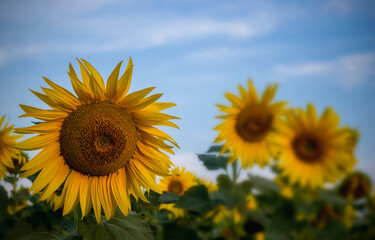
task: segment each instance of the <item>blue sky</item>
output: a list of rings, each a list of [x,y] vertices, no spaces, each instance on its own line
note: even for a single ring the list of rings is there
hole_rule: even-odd
[[[219,122],[213,117],[219,113],[214,103],[227,103],[222,94],[226,91],[236,91],[237,84],[245,84],[248,77],[253,79],[259,92],[269,83],[280,82],[277,100],[288,100],[291,106],[305,106],[310,102],[314,102],[320,111],[331,105],[341,117],[342,124],[360,128],[361,138],[356,153],[359,160],[358,168],[363,169],[375,179],[375,126],[375,94],[375,2],[370,0],[284,1],[200,1],[196,0],[134,1],[102,0],[80,1],[8,1],[0,0],[0,114],[6,114],[16,126],[28,126],[31,120],[16,118],[23,113],[17,105],[21,103],[38,107],[45,107],[28,89],[38,90],[45,85],[41,77],[45,76],[72,91],[66,72],[70,61],[77,68],[75,57],[86,59],[94,65],[105,79],[118,62],[133,57],[134,71],[131,91],[155,85],[157,92],[165,93],[161,100],[178,103],[178,107],[168,112],[182,118],[178,123],[182,130],[166,130],[177,140],[181,147],[173,158],[176,165],[184,165],[201,175],[214,177],[213,173],[207,175],[193,154],[206,151],[217,134],[211,129]]]

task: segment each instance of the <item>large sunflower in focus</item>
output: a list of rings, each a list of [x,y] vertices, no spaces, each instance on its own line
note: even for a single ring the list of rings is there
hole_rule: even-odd
[[[44,110],[20,104],[25,113],[22,117],[34,117],[44,122],[29,127],[15,129],[19,133],[39,134],[20,143],[20,148],[26,150],[35,150],[42,149],[33,159],[22,168],[24,177],[39,173],[30,190],[41,194],[40,200],[45,200],[51,197],[58,188],[63,185],[62,192],[55,204],[55,210],[63,206],[63,215],[68,214],[80,202],[83,216],[87,215],[92,206],[97,220],[100,223],[102,207],[108,220],[113,216],[118,205],[125,216],[130,208],[130,194],[147,202],[142,189],[155,191],[161,193],[161,189],[155,181],[155,177],[169,175],[169,169],[172,164],[167,156],[163,151],[173,154],[172,147],[164,141],[168,141],[177,147],[176,142],[168,135],[153,126],[163,126],[178,127],[169,120],[177,118],[159,111],[176,105],[172,103],[156,102],[163,94],[156,94],[146,97],[154,88],[148,88],[128,94],[131,80],[133,66],[131,58],[123,75],[119,78],[121,61],[116,67],[108,78],[106,85],[96,69],[89,63],[82,59],[79,63],[81,73],[82,83],[70,64],[68,73],[76,96],[70,92],[46,78],[44,79],[51,89],[42,87],[43,93],[31,91],[52,109]]]
[[[190,172],[185,170],[185,167],[181,168],[177,167],[172,170],[170,176],[167,176],[160,180],[160,185],[163,191],[165,191],[176,194],[181,195],[192,186],[197,185],[196,178],[194,174]]]
[[[246,90],[240,85],[238,86],[240,95],[238,96],[228,92],[224,95],[230,102],[232,106],[216,105],[225,115],[217,117],[225,120],[213,129],[220,131],[215,142],[220,142],[225,141],[223,148],[221,150],[221,154],[230,149],[230,158],[232,161],[240,157],[242,162],[242,167],[252,166],[255,162],[262,166],[268,163],[272,154],[270,142],[276,126],[287,102],[271,102],[277,90],[277,85],[269,85],[264,92],[262,97],[259,99],[255,88],[251,80],[248,80],[248,89]]]
[[[3,178],[8,171],[8,169],[14,169],[14,164],[18,165],[20,163],[24,163],[25,158],[26,159],[16,147],[17,145],[17,139],[22,137],[22,135],[9,135],[12,133],[13,129],[13,125],[9,126],[8,127],[8,123],[7,123],[3,126],[5,115],[0,118],[0,180]]]
[[[333,182],[349,171],[350,167],[354,165],[355,159],[353,156],[353,149],[352,132],[347,128],[339,128],[339,118],[333,110],[329,108],[325,110],[320,118],[317,117],[314,105],[308,105],[306,113],[301,109],[291,110],[286,113],[286,117],[280,126],[278,136],[274,138],[276,144],[281,154],[281,161],[279,166],[282,170],[281,176],[288,176],[290,183],[313,188],[323,185],[325,181]]]

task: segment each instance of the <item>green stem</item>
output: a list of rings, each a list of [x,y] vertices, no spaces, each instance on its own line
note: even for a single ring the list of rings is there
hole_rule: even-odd
[[[76,227],[77,234],[79,235],[79,229],[80,217],[80,213],[79,215],[77,208],[79,207],[75,207],[73,211],[73,216]]]
[[[233,176],[232,174],[233,178],[233,182],[236,183],[238,177],[237,170],[237,161],[236,159],[233,163],[232,161],[232,170]]]

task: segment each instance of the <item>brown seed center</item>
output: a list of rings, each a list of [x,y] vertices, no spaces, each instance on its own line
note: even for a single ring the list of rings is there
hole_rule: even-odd
[[[272,126],[273,116],[268,110],[265,106],[257,105],[252,105],[254,106],[249,106],[240,112],[237,118],[235,126],[236,131],[239,136],[244,140],[248,142],[259,142],[264,140],[264,139],[271,129]]]
[[[183,186],[181,182],[182,181],[177,180],[173,180],[169,183],[168,188],[168,192],[169,192],[181,195],[183,192]]]
[[[295,137],[292,142],[292,146],[295,153],[299,159],[303,161],[309,163],[320,162],[324,152],[324,148],[321,140],[317,137],[312,134],[300,134]]]
[[[136,148],[137,134],[135,124],[130,114],[122,107],[116,104],[106,101],[102,102],[92,103],[80,106],[66,117],[61,127],[59,141],[61,154],[64,158],[66,162],[71,168],[84,174],[99,176],[100,175],[106,175],[114,172],[125,165],[132,156]]]

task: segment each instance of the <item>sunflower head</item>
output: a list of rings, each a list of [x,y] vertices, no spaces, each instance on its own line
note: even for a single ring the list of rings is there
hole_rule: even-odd
[[[101,218],[101,207],[108,219],[114,216],[117,205],[126,216],[130,208],[130,194],[147,202],[142,189],[151,190],[161,193],[161,189],[155,181],[156,176],[164,176],[169,174],[169,169],[172,164],[166,152],[173,154],[173,145],[178,147],[177,143],[167,134],[160,130],[155,126],[167,126],[179,128],[170,120],[178,118],[160,112],[176,105],[172,103],[156,102],[163,94],[155,94],[148,96],[154,87],[144,89],[128,94],[133,68],[132,60],[130,59],[124,73],[120,76],[121,61],[115,68],[108,78],[106,85],[96,69],[88,62],[82,59],[78,61],[81,72],[81,81],[70,63],[68,74],[76,96],[47,78],[43,78],[51,88],[42,87],[43,93],[31,91],[39,98],[48,105],[51,109],[46,110],[20,104],[25,113],[22,117],[33,117],[43,121],[33,126],[15,129],[18,133],[39,134],[20,143],[20,148],[26,150],[37,150],[42,149],[35,157],[22,168],[24,177],[39,173],[30,190],[40,194],[40,200],[52,200],[55,209],[63,207],[63,215],[67,214],[80,202],[83,217],[93,208],[98,222]],[[61,191],[61,195],[54,195],[57,190]]]
[[[230,149],[230,158],[233,162],[236,158],[241,158],[243,168],[250,166],[254,163],[258,163],[261,167],[268,163],[273,155],[271,140],[286,102],[272,102],[277,89],[277,85],[269,85],[264,92],[260,100],[255,88],[251,80],[248,80],[248,87],[246,90],[243,86],[239,85],[239,97],[228,92],[224,95],[230,102],[230,106],[216,105],[225,114],[217,117],[224,121],[213,129],[220,131],[215,142],[225,142],[221,152],[222,153]]]
[[[372,187],[371,181],[369,177],[365,174],[361,172],[352,172],[344,179],[339,187],[339,191],[341,195],[351,200],[356,200],[367,196],[370,194]]]
[[[180,168],[178,167],[176,168],[175,168],[171,171],[171,175],[165,177],[160,181],[160,185],[163,191],[168,191],[166,192],[174,193],[179,195],[183,195],[183,193],[191,187],[197,184],[196,180],[196,176],[192,173],[188,171],[185,170],[185,167]]]
[[[13,125],[8,126],[9,122],[3,125],[5,119],[5,115],[0,118],[0,181],[10,169],[14,174],[15,165],[17,166],[24,163],[26,160],[25,155],[21,153],[18,149],[18,144],[17,140],[23,136],[21,135],[15,135],[11,134],[13,130]]]
[[[301,109],[290,110],[286,113],[286,117],[279,126],[277,135],[275,136],[274,141],[276,147],[280,153],[281,160],[278,167],[282,170],[281,177],[288,177],[292,184],[298,184],[303,187],[308,186],[312,188],[323,185],[325,181],[334,182],[349,170],[349,166],[353,166],[355,162],[353,155],[353,145],[350,140],[352,135],[348,128],[339,128],[339,119],[335,112],[330,108],[326,109],[320,118],[317,117],[314,105],[308,105],[306,112]]]

